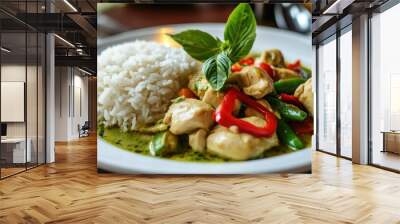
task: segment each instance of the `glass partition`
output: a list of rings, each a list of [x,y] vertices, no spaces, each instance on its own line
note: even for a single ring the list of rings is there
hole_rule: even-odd
[[[46,40],[44,34],[13,17],[12,14],[7,14],[0,12],[0,51],[1,55],[0,60],[0,112],[1,133],[0,156],[0,177],[1,179],[37,166],[37,165],[45,163],[45,95],[46,91],[45,80],[45,63],[46,55],[45,48]],[[31,1],[26,5],[27,1],[21,1],[16,5],[11,2],[0,2],[0,7],[7,6],[16,9],[21,16],[25,12],[32,13],[36,13],[42,10],[43,1]]]
[[[400,21],[400,5],[397,5],[382,13],[374,15],[371,19],[371,31],[372,36],[371,51],[371,94],[370,105],[371,103],[370,119],[372,123],[370,131],[371,135],[371,160],[372,164],[395,170],[400,171],[400,102],[399,98],[400,92],[400,69],[398,61],[398,57],[400,50],[399,40],[400,34],[397,29],[393,29],[393,27],[398,27],[398,21]]]
[[[2,32],[1,37],[2,54],[1,61],[1,103],[0,107],[1,113],[2,135],[1,144],[2,168],[2,178],[26,170],[26,162],[31,162],[31,152],[26,139],[27,128],[26,123],[26,111],[25,109],[27,68],[26,63],[27,59],[26,44],[26,32],[14,32],[6,33]]]
[[[319,46],[318,51],[318,119],[317,123],[318,127],[318,149],[327,152],[336,154],[336,39],[332,37],[332,40],[324,44]]]

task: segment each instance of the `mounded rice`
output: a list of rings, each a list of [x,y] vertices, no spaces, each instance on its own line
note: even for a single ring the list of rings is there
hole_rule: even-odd
[[[153,42],[141,41],[135,41],[114,46],[103,51],[98,57],[98,79],[97,83],[98,99],[98,118],[103,121],[105,127],[118,125],[123,131],[133,130],[155,122],[163,117],[169,106],[171,99],[175,98],[180,88],[187,84],[188,75],[198,72],[199,64],[189,56],[181,48],[173,48]]]

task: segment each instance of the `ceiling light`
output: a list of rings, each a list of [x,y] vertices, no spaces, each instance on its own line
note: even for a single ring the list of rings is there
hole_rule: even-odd
[[[4,47],[1,47],[0,49],[5,52],[8,53],[10,53],[12,51]]]
[[[60,36],[56,34],[54,34],[55,36],[56,37],[68,45],[74,48],[75,48],[75,45],[74,45],[70,42]]]
[[[69,2],[67,1],[69,0],[64,0],[64,3],[68,5],[73,11],[78,12],[78,10]]]
[[[78,55],[84,55],[84,53],[83,49],[79,48],[77,48],[76,51]]]
[[[78,67],[78,71],[79,70],[84,73],[90,76],[93,75],[87,71],[82,69]]]

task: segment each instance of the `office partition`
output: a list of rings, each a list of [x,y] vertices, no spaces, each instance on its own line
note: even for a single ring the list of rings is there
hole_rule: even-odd
[[[28,164],[31,160],[31,148],[30,140],[27,142],[26,104],[27,64],[26,32],[1,32],[1,44],[2,48],[8,51],[2,50],[1,63],[0,87],[1,89],[1,116],[0,121],[6,125],[6,135],[2,137],[0,146],[1,152],[1,173],[3,178],[26,170]]]
[[[0,117],[0,121],[2,125],[2,137],[0,147],[0,179],[4,178],[37,166],[41,164],[45,163],[45,116],[45,108],[46,76],[45,61],[46,57],[45,44],[45,33],[38,30],[23,22],[27,13],[37,13],[43,10],[44,1],[0,1],[0,45],[1,49],[0,64],[0,83],[1,100],[0,109],[1,113]],[[11,8],[15,8],[15,12],[6,11]]]

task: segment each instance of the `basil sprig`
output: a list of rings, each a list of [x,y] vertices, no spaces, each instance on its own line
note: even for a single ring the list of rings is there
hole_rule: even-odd
[[[198,30],[187,30],[180,33],[174,35],[170,35],[175,41],[179,43],[190,56],[199,61],[203,61],[219,53],[220,49],[221,42],[220,40],[205,32]]]
[[[203,65],[202,70],[205,75],[205,76],[212,88],[216,90],[220,90],[224,85],[224,84],[228,78],[228,75],[231,68],[232,63],[226,52],[222,52],[213,56],[205,61]]]
[[[197,60],[204,62],[203,65],[202,70],[208,82],[213,89],[218,90],[222,89],[229,76],[231,66],[249,53],[254,43],[256,35],[256,20],[250,5],[246,3],[240,3],[233,11],[230,15],[224,29],[224,41],[222,41],[205,32],[198,30],[187,30],[177,34],[170,35],[175,41],[179,43],[190,56]]]
[[[224,39],[228,42],[230,46],[228,50],[229,51],[229,55],[232,61],[236,62],[245,56],[249,53],[252,47],[255,40],[256,34],[256,20],[251,8],[248,4],[240,4],[235,9],[230,15],[224,29]]]

